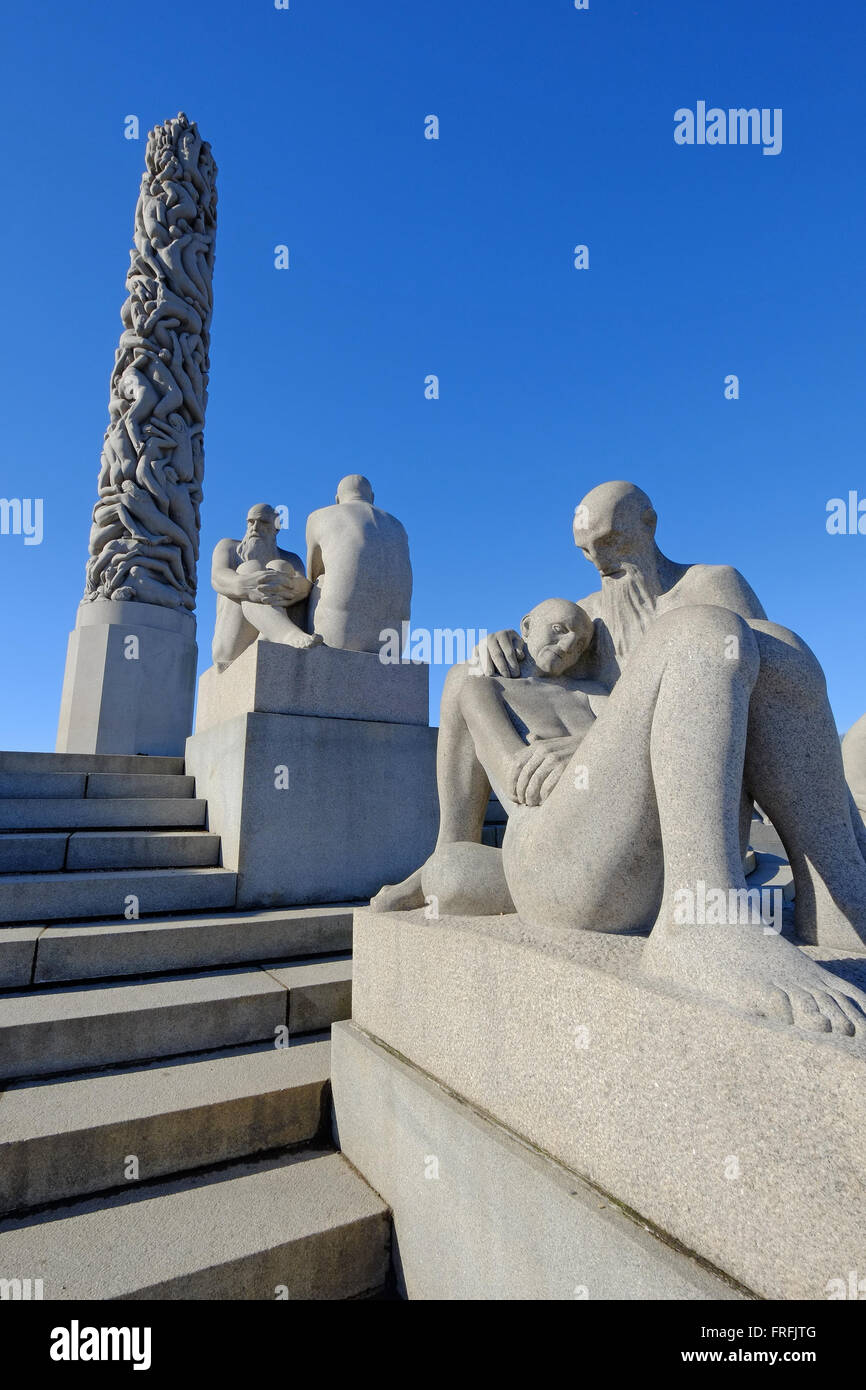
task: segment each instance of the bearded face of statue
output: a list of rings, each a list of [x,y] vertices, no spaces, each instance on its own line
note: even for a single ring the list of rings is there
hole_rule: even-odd
[[[661,588],[654,566],[647,572],[635,561],[625,560],[614,574],[602,575],[602,617],[611,635],[616,654],[621,663],[640,641],[653,619],[656,603]]]
[[[240,561],[254,560],[263,566],[277,558],[277,516],[271,507],[257,507],[252,509],[248,515],[245,535],[238,547],[238,556]]]
[[[645,494],[632,487],[628,491],[618,485],[604,485],[587,496],[575,511],[574,526],[575,543],[595,566],[601,578],[602,615],[621,663],[640,641],[653,618],[657,600],[662,588],[658,574],[657,551],[654,538],[655,514]],[[607,488],[618,491],[608,499]]]

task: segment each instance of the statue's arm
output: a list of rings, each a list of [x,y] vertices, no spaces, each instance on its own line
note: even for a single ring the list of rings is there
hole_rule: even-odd
[[[306,538],[307,560],[306,573],[312,585],[324,572],[324,567],[320,544],[317,535],[316,517],[318,513],[312,513],[307,520],[306,531]]]
[[[213,553],[211,576],[212,586],[217,592],[230,599],[240,602],[249,599],[251,589],[250,576],[238,576],[234,562],[237,557],[236,543],[227,537],[218,543]]]

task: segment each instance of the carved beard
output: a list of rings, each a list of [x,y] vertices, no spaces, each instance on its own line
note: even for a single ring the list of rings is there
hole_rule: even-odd
[[[275,537],[271,538],[251,535],[248,531],[236,549],[241,563],[250,560],[260,562],[263,567],[269,562],[277,558],[277,549]]]
[[[661,592],[661,586],[655,574],[648,574],[632,561],[621,564],[625,573],[617,577],[602,576],[602,616],[613,641],[616,654],[621,664],[638,644],[652,621],[655,613],[656,599]]]

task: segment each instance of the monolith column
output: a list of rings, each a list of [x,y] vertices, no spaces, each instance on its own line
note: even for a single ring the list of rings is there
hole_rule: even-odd
[[[150,131],[135,223],[123,324],[110,384],[109,423],[105,434],[90,539],[85,591],[69,641],[57,741],[57,752],[181,754],[192,725],[197,651],[194,614],[204,458],[203,433],[206,409],[216,214],[215,162],[196,125],[182,113]]]

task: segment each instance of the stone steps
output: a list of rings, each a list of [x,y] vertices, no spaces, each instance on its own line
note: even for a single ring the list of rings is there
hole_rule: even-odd
[[[138,773],[91,773],[86,780],[85,797],[90,798],[193,798],[195,790],[194,778],[186,775],[161,775]]]
[[[57,1074],[278,1039],[322,1029],[351,1013],[351,962],[344,957],[279,963],[267,968],[252,967],[152,977],[144,980],[26,990],[0,995],[0,1080]]]
[[[16,801],[35,798],[64,799],[158,798],[185,799],[194,796],[194,778],[183,775],[159,775],[139,773],[100,773],[18,772],[6,773],[0,772],[0,799]]]
[[[352,908],[339,906],[176,916],[139,921],[76,922],[18,930],[31,932],[26,978],[9,979],[6,986],[33,981],[40,984],[158,973],[315,956],[351,951]],[[0,929],[0,986],[4,985],[4,962],[8,957],[9,969],[26,948],[25,941],[9,940],[15,929]]]
[[[157,774],[162,775],[184,775],[183,757],[147,755],[125,755],[56,753],[16,751],[0,751],[0,774],[37,772],[90,774],[100,772]]]
[[[142,797],[105,798],[25,797],[0,800],[0,831],[66,830],[128,828],[178,829],[203,827],[206,819],[206,802],[201,799],[173,797]]]
[[[234,908],[237,876],[232,870],[213,868],[161,868],[103,871],[8,874],[0,876],[0,923],[41,923],[82,918],[106,918],[125,913],[132,897],[136,899],[135,910],[140,917],[161,913],[217,910]]]
[[[135,1158],[138,1179],[146,1181],[265,1152],[313,1142],[321,1131],[328,1086],[330,1052],[329,1041],[304,1041],[283,1048],[269,1044],[194,1055],[181,1060],[41,1081],[12,1083],[2,1094],[2,1126],[0,1130],[0,1215],[128,1185],[130,1156]]]
[[[347,956],[336,956],[331,958],[308,961],[295,960],[285,965],[267,967],[270,974],[288,989],[288,1027],[291,1036],[317,1031],[330,1027],[331,1023],[351,1017],[351,994],[352,962]]]
[[[43,1279],[45,1298],[353,1299],[380,1294],[388,1277],[390,1222],[388,1209],[329,1143],[329,1024],[351,1015],[352,905],[236,911],[237,874],[219,867],[220,838],[205,829],[207,809],[178,758],[0,754],[0,1216],[0,1278]]]
[[[159,977],[150,981],[112,985],[90,985],[8,994],[0,998],[0,1079],[51,1074],[274,1039],[278,1028],[286,1023],[285,989],[271,976],[255,967],[206,974]]]
[[[107,831],[43,832],[0,832],[0,874],[15,874],[146,868],[165,868],[216,867],[219,861],[220,845],[219,837],[204,830],[123,830]]]
[[[0,1222],[0,1269],[6,1279],[42,1279],[45,1300],[160,1299],[228,1300],[247,1299],[335,1300],[376,1295],[386,1283],[389,1260],[389,1213],[384,1203],[338,1153],[310,1151],[254,1161],[142,1187],[110,1197],[94,1198],[36,1216]]]

